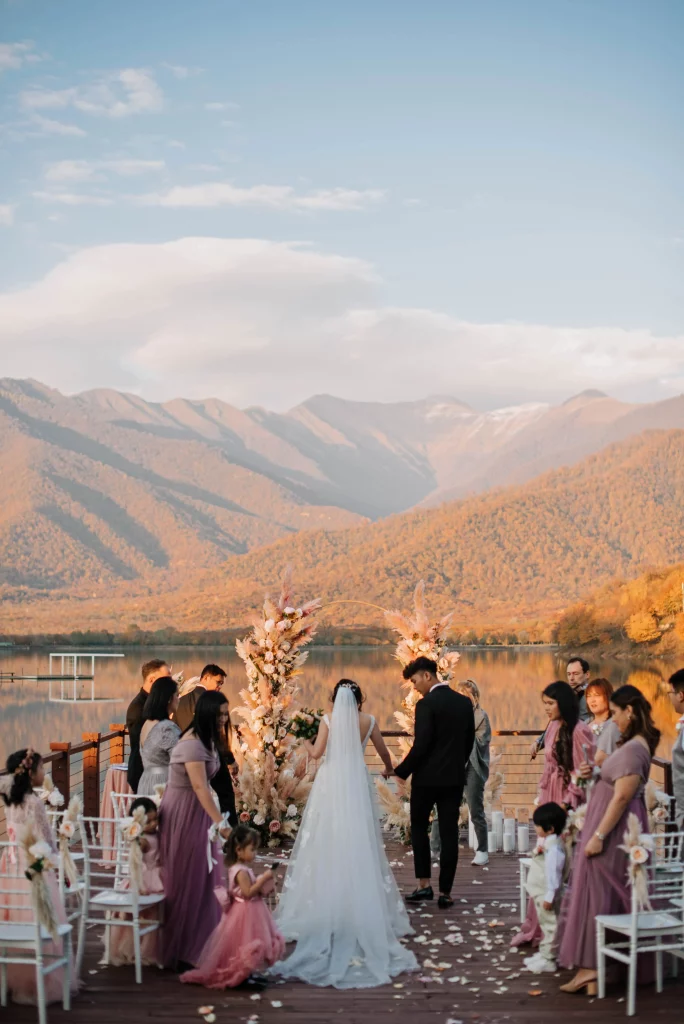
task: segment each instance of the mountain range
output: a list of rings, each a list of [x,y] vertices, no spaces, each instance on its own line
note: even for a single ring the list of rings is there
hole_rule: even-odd
[[[348,402],[320,395],[281,415],[260,409],[239,410],[217,400],[153,403],[105,389],[68,397],[35,381],[0,381],[0,586],[5,622],[19,630],[37,618],[73,628],[127,618],[142,625],[240,623],[290,560],[306,588],[335,600],[363,595],[380,603],[405,602],[415,579],[424,575],[441,604],[455,604],[466,613],[496,620],[560,609],[609,577],[682,558],[682,450],[684,397],[641,406],[622,403],[596,392],[586,392],[560,406],[525,405],[483,413],[447,396],[390,405]]]

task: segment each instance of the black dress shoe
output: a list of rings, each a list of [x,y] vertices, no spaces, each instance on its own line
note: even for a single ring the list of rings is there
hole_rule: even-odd
[[[405,897],[406,903],[419,903],[424,901],[428,901],[434,899],[433,887],[429,886],[425,888],[418,888],[411,894]]]
[[[256,974],[257,973],[251,975],[236,987],[244,991],[260,992],[267,988],[269,981],[264,975]]]
[[[440,894],[438,900],[438,907],[441,909],[448,909],[452,907],[454,902],[452,897],[444,894]]]

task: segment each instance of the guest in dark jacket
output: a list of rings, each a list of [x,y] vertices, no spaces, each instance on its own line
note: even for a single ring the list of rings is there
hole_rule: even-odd
[[[406,667],[402,675],[423,695],[416,705],[414,741],[411,750],[393,773],[403,781],[412,775],[411,798],[411,831],[417,889],[407,900],[412,903],[432,899],[429,829],[430,815],[436,805],[440,824],[441,846],[439,884],[439,906],[444,909],[452,905],[451,892],[458,861],[459,817],[467,767],[475,739],[474,711],[471,701],[438,679],[436,662],[421,656]]]
[[[143,723],[143,710],[148,697],[154,683],[158,678],[171,675],[170,668],[164,660],[154,659],[144,663],[141,670],[143,682],[142,688],[129,704],[126,714],[126,726],[129,736],[130,751],[128,761],[127,779],[132,791],[137,792],[138,783],[143,772],[143,766],[140,751],[140,734]]]

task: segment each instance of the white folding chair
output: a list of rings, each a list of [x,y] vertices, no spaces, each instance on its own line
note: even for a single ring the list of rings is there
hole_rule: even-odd
[[[163,894],[144,895],[139,893],[129,873],[129,846],[116,835],[119,831],[118,820],[80,816],[79,821],[84,853],[85,910],[80,924],[78,950],[78,964],[82,961],[87,926],[105,925],[105,948],[103,962],[108,965],[110,958],[111,927],[132,928],[135,959],[135,977],[138,984],[142,983],[141,937],[160,928]],[[159,907],[156,920],[141,918],[141,913],[153,906]],[[115,869],[113,877],[110,869],[112,854],[115,859]],[[111,845],[99,837],[112,835]]]
[[[38,922],[24,870],[25,856],[23,849],[16,843],[1,842],[0,847],[0,1005],[6,1008],[8,997],[8,965],[34,966],[35,972],[39,1024],[46,1024],[47,1016],[44,977],[62,967],[63,971],[62,1007],[69,1011],[71,1004],[72,951],[71,944],[72,924],[58,924],[57,934],[62,944],[63,953],[53,952],[45,947],[53,943],[52,937]]]
[[[663,952],[678,958],[684,958],[684,864],[671,862],[666,868],[655,856],[646,869],[651,910],[639,910],[636,889],[632,888],[630,913],[618,915],[601,915],[596,918],[597,941],[598,995],[600,999],[605,998],[606,976],[606,956],[628,965],[627,1016],[635,1014],[637,966],[638,955],[646,953],[656,955],[656,990],[661,993],[663,986]],[[607,942],[605,934],[610,931],[624,937],[619,941]],[[679,842],[681,834],[674,834]]]

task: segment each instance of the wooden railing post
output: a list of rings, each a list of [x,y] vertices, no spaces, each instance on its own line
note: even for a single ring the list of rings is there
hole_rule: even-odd
[[[100,764],[100,743],[101,733],[82,733],[82,740],[92,745],[83,752],[83,814],[88,817],[99,817],[100,796],[99,792]]]
[[[123,763],[124,759],[125,745],[125,724],[109,724],[110,732],[116,732],[121,734],[110,740],[110,764]]]
[[[52,778],[56,787],[64,797],[65,805],[68,805],[70,798],[70,759],[71,743],[55,742],[50,742],[50,749],[54,756],[52,762]]]

